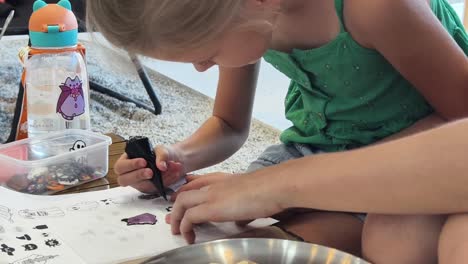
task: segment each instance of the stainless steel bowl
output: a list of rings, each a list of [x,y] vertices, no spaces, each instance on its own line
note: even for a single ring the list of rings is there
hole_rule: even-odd
[[[343,252],[322,246],[306,243],[286,240],[272,239],[248,238],[250,239],[229,239],[221,240],[188,246],[172,250],[152,258],[141,264],[172,263],[209,264],[213,263],[226,264],[236,264],[242,261],[249,261],[260,264],[287,264],[291,263],[330,264],[369,264],[368,262]]]

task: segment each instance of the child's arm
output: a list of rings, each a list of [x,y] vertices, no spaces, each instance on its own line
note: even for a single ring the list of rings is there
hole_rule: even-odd
[[[430,129],[438,127],[448,122],[437,114],[432,114],[418,121],[411,126],[381,140],[376,142],[375,144],[379,144],[388,142],[392,140],[398,139],[411,135]]]
[[[468,128],[468,120],[461,121],[445,125],[439,128],[380,145],[365,148],[349,152],[320,155],[294,161],[276,167],[274,179],[287,188],[279,188],[278,194],[294,194],[289,196],[283,195],[284,207],[306,207],[329,210],[366,212],[390,214],[442,214],[468,212],[468,164],[467,160],[468,140],[467,134]],[[261,174],[272,173],[266,169]],[[294,174],[289,173],[294,170]]]
[[[388,214],[444,214],[468,212],[468,164],[467,160],[468,146],[468,118],[459,122],[452,123],[435,129],[383,144],[352,151],[310,156],[290,161],[245,175],[240,175],[211,185],[207,188],[180,193],[174,205],[170,219],[173,234],[182,233],[189,242],[194,242],[193,224],[211,221],[217,222],[246,220],[267,217],[288,208],[310,208],[334,211],[361,212]]]
[[[237,151],[243,144],[248,136],[250,126],[253,103],[259,66],[259,63],[255,65],[250,65],[240,68],[224,68],[220,67],[220,72],[218,86],[214,106],[213,115],[190,137],[174,146],[182,155],[181,159],[186,171],[189,172],[213,165],[226,159]]]
[[[345,3],[345,16],[348,29],[355,39],[364,46],[378,50],[398,71],[416,87],[434,108],[439,115],[448,120],[468,116],[468,61],[466,56],[432,12],[427,0],[394,0],[390,1],[382,0],[375,1],[361,0],[356,0]]]
[[[240,68],[220,69],[220,74],[213,114],[192,136],[181,142],[171,146],[156,146],[156,165],[162,173],[164,184],[169,185],[177,181],[187,173],[196,170],[221,162],[237,151],[245,141],[248,135],[250,125],[253,102],[259,65],[251,65]],[[128,154],[123,154],[114,166],[114,170],[118,177],[118,183],[122,186],[131,186],[142,192],[149,193],[156,192],[155,187],[149,180],[153,175],[153,171],[147,168],[147,162],[143,159],[128,159]],[[186,108],[190,111],[190,104]]]

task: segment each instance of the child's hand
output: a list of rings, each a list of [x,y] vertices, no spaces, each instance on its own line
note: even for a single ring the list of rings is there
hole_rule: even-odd
[[[195,234],[193,231],[193,225],[209,222],[216,222],[239,221],[268,217],[280,212],[284,209],[280,205],[280,197],[270,188],[273,182],[266,182],[262,179],[258,177],[251,177],[254,175],[240,175],[235,177],[231,177],[206,186],[199,190],[186,191],[180,194],[174,204],[171,214],[166,218],[166,222],[171,223],[171,229],[173,234],[182,234],[188,243],[194,243],[195,239]]]
[[[186,170],[182,161],[181,155],[177,149],[171,146],[168,147],[164,146],[158,146],[155,148],[156,160],[156,164],[158,168],[161,172],[163,177],[163,182],[166,187],[175,183],[180,179],[185,176]]]
[[[147,168],[147,163],[143,158],[132,159],[128,159],[128,155],[124,153],[119,159],[115,165],[114,170],[118,177],[117,179],[120,186],[130,186],[144,193],[155,193],[157,189],[150,180],[153,175],[152,169]],[[156,156],[156,165],[162,174],[164,185],[168,186],[178,181],[184,174],[184,169],[180,161],[179,156],[173,148],[169,147],[158,146],[155,150]]]
[[[212,173],[204,175],[188,175],[186,176],[187,184],[186,184],[179,189],[175,194],[171,195],[171,201],[175,201],[178,195],[183,192],[187,191],[200,189],[206,186],[231,178],[234,174],[218,172],[216,173]]]

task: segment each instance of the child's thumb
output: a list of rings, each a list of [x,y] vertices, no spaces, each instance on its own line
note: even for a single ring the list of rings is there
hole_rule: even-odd
[[[157,146],[155,150],[156,160],[156,164],[159,170],[164,171],[168,170],[167,169],[167,163],[168,155],[167,151],[164,147],[160,146]]]

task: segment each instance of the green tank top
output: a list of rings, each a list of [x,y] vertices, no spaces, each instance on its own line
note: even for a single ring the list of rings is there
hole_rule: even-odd
[[[283,132],[280,138],[283,143],[305,143],[325,151],[337,151],[355,148],[370,144],[400,131],[432,113],[433,109],[418,91],[376,50],[364,48],[355,41],[347,31],[343,19],[343,0],[335,0],[336,8],[340,20],[341,30],[337,38],[322,47],[309,50],[294,50],[290,53],[268,50],[263,58],[292,80],[285,99],[285,108],[286,118],[293,122],[293,126]],[[468,54],[468,37],[456,13],[445,0],[432,0],[431,7],[435,14],[464,51]]]

